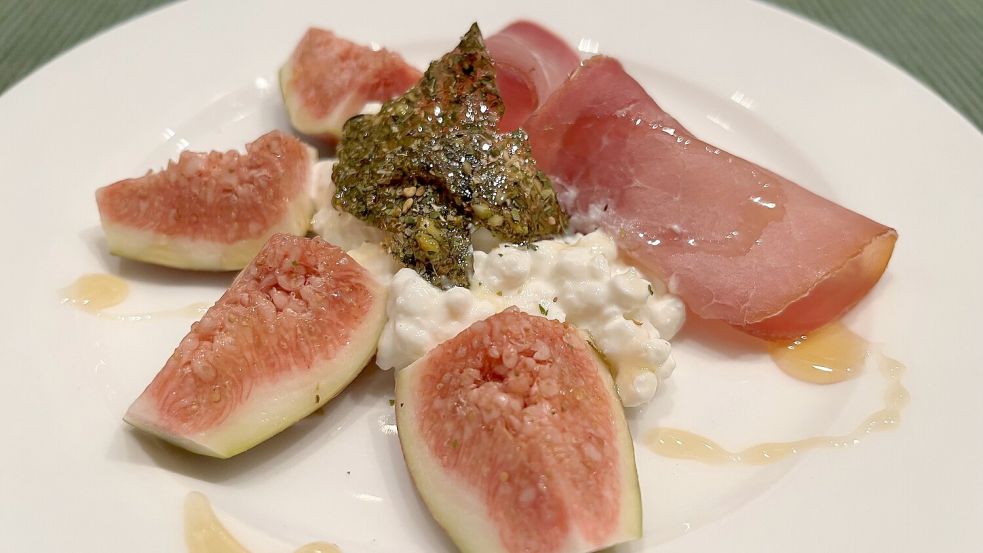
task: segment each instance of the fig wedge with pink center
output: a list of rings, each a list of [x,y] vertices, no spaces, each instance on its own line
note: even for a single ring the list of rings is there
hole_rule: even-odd
[[[569,553],[593,551],[641,537],[641,503],[631,437],[607,367],[574,327],[511,309],[476,323],[396,374],[396,420],[404,458],[418,490],[434,517],[462,551]]]
[[[136,260],[182,269],[223,271],[243,269],[275,232],[306,235],[313,211],[310,189],[316,155],[312,148],[295,138],[274,130],[247,145],[245,154],[236,151],[199,153],[186,151],[161,171],[117,182],[99,189],[96,196],[101,222],[111,253]]]
[[[345,388],[371,359],[385,320],[386,288],[342,250],[322,240],[278,234],[272,237],[257,256],[239,275],[228,290],[191,329],[151,383],[123,417],[134,426],[191,451],[224,459],[251,448],[316,410]]]
[[[407,64],[400,55],[389,50],[360,45],[345,39],[328,30],[312,27],[303,36],[289,59],[280,71],[281,90],[291,123],[297,131],[332,144],[341,136],[342,127],[347,119],[359,113],[368,102],[383,102],[403,93],[420,79],[421,72]]]

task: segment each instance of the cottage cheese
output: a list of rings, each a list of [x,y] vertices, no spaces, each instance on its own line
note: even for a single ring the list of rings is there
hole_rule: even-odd
[[[539,241],[530,248],[499,244],[489,233],[479,230],[474,237],[474,274],[470,289],[458,287],[443,291],[431,285],[410,268],[399,269],[395,261],[380,246],[385,233],[332,206],[331,201],[335,188],[331,178],[332,162],[317,164],[314,194],[319,209],[314,217],[312,228],[324,239],[344,249],[390,287],[387,303],[388,321],[379,340],[376,362],[382,369],[403,368],[426,354],[429,350],[478,321],[513,305],[526,312],[573,324],[588,337],[611,365],[623,404],[636,407],[651,400],[661,381],[671,374],[675,365],[668,342],[684,323],[685,307],[678,298],[668,293],[662,282],[645,280],[637,270],[619,260],[613,239],[601,231],[560,239]]]
[[[513,305],[526,312],[573,324],[587,335],[611,365],[622,401],[627,406],[636,406],[651,400],[661,380],[668,377],[675,366],[668,341],[681,328],[685,315],[684,304],[676,297],[667,293],[662,283],[648,281],[635,269],[620,261],[614,241],[600,230],[590,234],[563,239],[539,241],[531,249],[506,245],[474,253],[474,275],[470,289],[457,287],[444,291],[435,288],[411,269],[400,269],[393,278],[388,303],[389,320],[380,338],[376,362],[383,368],[403,368],[419,358],[436,345],[452,337],[473,323]]]

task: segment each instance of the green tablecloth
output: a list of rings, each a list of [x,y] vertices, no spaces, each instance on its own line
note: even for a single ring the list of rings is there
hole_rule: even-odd
[[[799,13],[856,40],[909,72],[932,88],[979,128],[983,129],[983,0],[770,0],[774,4]],[[101,30],[171,0],[0,0],[0,93],[47,60]]]

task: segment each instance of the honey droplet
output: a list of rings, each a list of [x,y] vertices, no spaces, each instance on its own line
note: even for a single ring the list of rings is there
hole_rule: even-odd
[[[773,342],[769,346],[769,351],[773,360],[784,372],[797,379],[816,384],[832,384],[850,379],[858,375],[862,369],[869,347],[868,342],[839,323],[834,323],[792,341]]]
[[[187,495],[184,508],[185,534],[186,545],[189,553],[251,553],[238,542],[221,523],[216,516],[208,500],[202,493],[192,492]],[[297,549],[295,553],[341,553],[340,549],[333,544],[319,541],[307,544]]]
[[[189,553],[249,553],[226,529],[217,518],[207,498],[201,493],[193,492],[188,494],[185,503],[185,540]]]
[[[130,292],[127,282],[113,275],[93,273],[83,275],[70,285],[62,290],[63,302],[68,303],[86,311],[96,313],[102,310],[119,304],[125,300]]]
[[[651,450],[663,456],[678,459],[690,459],[713,464],[737,461],[734,454],[708,438],[688,431],[665,427],[658,427],[647,432],[645,441]]]

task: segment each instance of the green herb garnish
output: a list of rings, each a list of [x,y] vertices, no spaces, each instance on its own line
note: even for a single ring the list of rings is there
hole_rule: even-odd
[[[345,123],[332,176],[336,185],[335,206],[388,232],[387,249],[398,260],[440,287],[467,286],[472,268],[471,231],[474,225],[484,227],[500,238],[512,242],[527,242],[563,232],[567,220],[549,179],[537,168],[524,130],[500,134],[496,128],[505,109],[495,83],[495,71],[476,23],[453,51],[432,63],[420,82],[402,96],[385,103],[378,114],[356,116]]]

